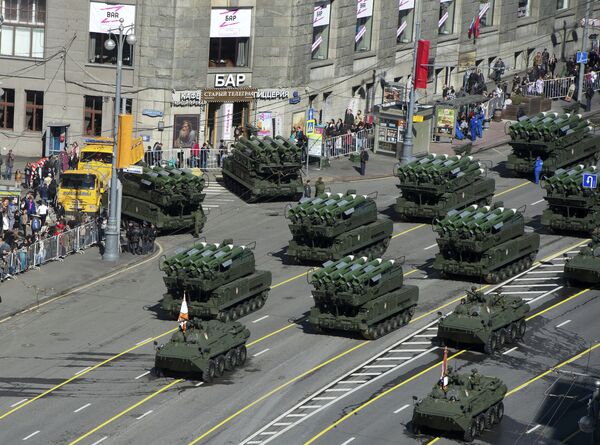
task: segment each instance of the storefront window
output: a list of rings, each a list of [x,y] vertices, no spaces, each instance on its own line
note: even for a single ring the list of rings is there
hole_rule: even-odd
[[[493,24],[494,0],[491,0],[480,3],[480,10],[479,14],[480,20],[480,26],[485,27],[492,26]]]
[[[530,0],[518,0],[518,5],[517,16],[518,18],[527,17],[530,15]]]
[[[557,0],[557,10],[566,9],[569,7],[569,1],[567,0]]]
[[[86,135],[91,136],[100,136],[102,131],[102,118],[103,96],[84,96],[85,105],[84,114],[84,130]]]
[[[4,18],[4,22],[0,36],[0,55],[34,58],[42,58],[44,54],[44,42],[45,22],[46,0],[2,0],[1,5],[1,14]]]
[[[355,52],[361,52],[370,51],[371,49],[372,30],[373,22],[373,0],[357,0],[357,18],[355,34]]]
[[[14,89],[7,89],[3,89],[3,94],[0,98],[0,128],[5,129],[14,129],[14,113],[15,91]]]
[[[252,9],[212,9],[211,14],[210,40],[209,57],[209,67],[245,67],[249,66],[249,57]]]
[[[455,0],[440,0],[440,6],[439,19],[438,24],[439,34],[444,35],[449,35],[453,33],[454,20],[455,12]]]
[[[108,64],[117,64],[117,55],[118,55],[116,46],[111,52],[104,47],[104,42],[109,39],[110,35],[101,33],[89,33],[89,63]],[[122,60],[124,66],[132,66],[132,61],[133,47],[126,42],[124,42]]]
[[[313,60],[323,60],[328,58],[329,37],[330,29],[330,16],[331,6],[330,2],[319,2],[315,4],[313,16],[313,35],[311,52]]]
[[[407,43],[412,41],[414,20],[414,0],[399,0],[399,11],[398,26],[396,34],[397,36],[397,43]]]
[[[42,131],[43,115],[44,93],[43,91],[30,91],[26,90],[26,128],[30,131]]]

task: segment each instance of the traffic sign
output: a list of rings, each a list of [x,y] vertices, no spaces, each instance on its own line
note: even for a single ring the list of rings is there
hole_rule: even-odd
[[[306,135],[309,135],[314,134],[315,130],[315,120],[307,120],[306,125]]]
[[[579,51],[577,52],[576,63],[581,63],[586,64],[588,60],[588,54],[587,52],[583,52]]]
[[[129,166],[124,168],[123,171],[127,173],[138,174],[143,174],[143,167],[141,166],[135,165],[131,165]]]
[[[315,110],[313,108],[309,108],[308,111],[308,120],[314,120],[314,114]]]
[[[591,174],[585,173],[583,174],[582,183],[582,187],[584,188],[588,188],[593,189],[597,188],[597,178],[598,178],[597,174]]]

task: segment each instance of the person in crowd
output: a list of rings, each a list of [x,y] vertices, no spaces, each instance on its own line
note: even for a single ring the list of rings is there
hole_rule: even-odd
[[[190,167],[195,168],[199,166],[200,158],[200,146],[197,140],[194,140],[193,143],[191,150],[190,165]]]
[[[220,168],[222,164],[221,163],[224,156],[226,150],[226,146],[224,140],[222,139],[221,138],[220,143],[218,149],[217,163],[217,167]]]
[[[555,72],[557,61],[555,54],[554,54],[549,58],[548,63],[548,68],[551,74],[552,78],[556,77],[555,76]]]
[[[20,169],[17,169],[15,173],[15,186],[18,187],[22,186],[22,185],[24,181],[24,176]]]
[[[369,155],[368,150],[367,150],[363,148],[360,153],[360,174],[361,176],[365,176],[366,172],[366,165],[369,159]]]
[[[593,83],[589,82],[585,90],[586,104],[586,111],[591,111],[592,101],[593,98],[595,93],[593,85]]]
[[[307,179],[304,184],[304,197],[306,198],[310,198],[312,193],[310,182],[311,181]]]
[[[12,149],[10,149],[7,154],[6,156],[5,163],[6,168],[5,173],[5,179],[9,180],[10,179],[12,178],[15,159]]]
[[[316,197],[325,193],[325,184],[322,177],[319,177],[315,183],[315,197]]]
[[[202,146],[200,150],[200,168],[205,172],[208,167],[209,147],[207,143],[205,142]]]
[[[494,74],[494,79],[497,84],[501,81],[501,78],[504,74],[506,67],[504,61],[500,58],[498,58],[494,64],[493,68]]]
[[[475,142],[477,138],[477,124],[478,126],[477,120],[474,113],[470,113],[469,124],[469,131],[470,133],[471,141]]]
[[[25,179],[24,186],[28,189],[31,185],[32,170],[32,166],[31,162],[28,162],[25,167],[24,169]]]
[[[539,184],[540,176],[542,172],[543,168],[543,162],[540,156],[537,156],[534,166],[534,176],[535,184]]]

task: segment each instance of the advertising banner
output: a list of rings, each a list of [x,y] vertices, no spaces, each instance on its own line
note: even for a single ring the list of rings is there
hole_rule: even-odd
[[[357,0],[357,18],[362,18],[371,17],[373,14],[373,0]]]
[[[233,103],[224,103],[223,106],[223,132],[222,139],[229,140],[233,139],[233,134],[232,130],[233,124],[233,110],[234,106]]]
[[[437,136],[454,137],[455,123],[455,119],[456,111],[454,108],[441,106],[436,106],[436,120],[435,135]]]
[[[399,0],[399,10],[403,10],[412,9],[415,7],[415,0]]]
[[[252,10],[247,8],[245,9],[212,9],[211,12],[210,37],[216,38],[237,37],[250,37],[251,33],[251,18]]]
[[[330,2],[320,5],[315,6],[314,8],[313,23],[313,27],[325,26],[330,24]]]
[[[94,2],[90,2],[90,9],[89,32],[108,34],[110,30],[113,30],[119,27],[120,23],[120,19],[123,19],[123,26],[127,27],[135,24],[135,6],[131,5],[123,5]]]
[[[258,132],[258,136],[273,136],[273,116],[272,112],[259,112],[258,115],[257,124]]]

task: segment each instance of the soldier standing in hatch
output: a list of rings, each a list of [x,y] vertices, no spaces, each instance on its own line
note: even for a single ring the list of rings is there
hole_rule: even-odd
[[[323,181],[322,177],[319,177],[315,184],[315,197],[316,197],[325,193],[325,185]]]

